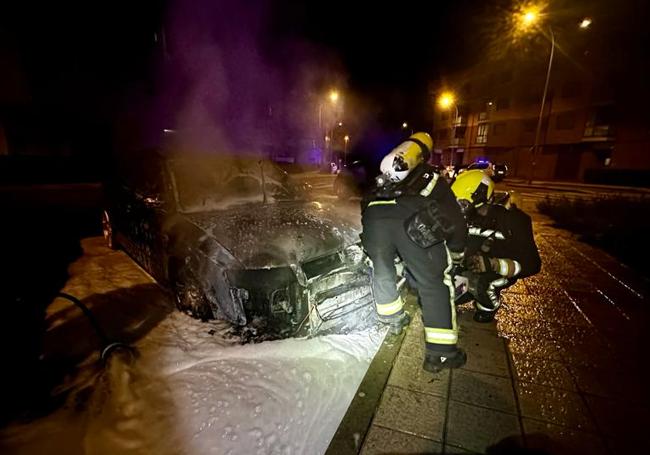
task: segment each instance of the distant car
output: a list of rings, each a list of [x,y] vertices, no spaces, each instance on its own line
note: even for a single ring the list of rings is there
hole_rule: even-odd
[[[475,162],[469,163],[467,166],[467,170],[481,169],[482,170],[488,170],[491,172],[493,166],[491,162],[487,161],[477,161]]]
[[[372,310],[367,266],[356,228],[333,206],[308,200],[300,185],[291,181],[287,174],[267,160],[208,156],[173,157],[157,151],[129,155],[128,159],[119,165],[113,183],[108,186],[109,202],[103,214],[104,235],[109,246],[121,247],[155,278],[173,292],[179,309],[201,319],[220,318],[240,326],[253,324],[281,337],[307,333],[318,333],[345,328],[352,312]]]
[[[376,176],[368,168],[368,164],[363,160],[354,160],[340,169],[333,183],[333,191],[340,200],[347,200],[353,197],[358,197],[362,195],[371,183],[370,180]]]
[[[471,163],[467,166],[467,170],[478,169],[486,170],[494,182],[500,182],[507,176],[508,172],[508,168],[506,164],[498,163],[494,163],[484,160]]]
[[[508,167],[507,165],[503,163],[498,163],[500,164],[494,164],[493,169],[493,177],[492,177],[495,182],[497,182],[501,181],[508,176]]]

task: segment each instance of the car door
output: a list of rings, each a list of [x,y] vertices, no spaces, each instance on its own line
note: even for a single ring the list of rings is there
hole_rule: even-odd
[[[161,162],[153,156],[148,155],[129,160],[128,169],[125,173],[124,184],[117,190],[122,193],[120,199],[122,203],[120,221],[120,230],[125,239],[121,240],[122,245],[129,255],[157,280],[162,281],[165,276],[165,237],[162,231],[163,222],[169,210],[169,202],[166,195]]]

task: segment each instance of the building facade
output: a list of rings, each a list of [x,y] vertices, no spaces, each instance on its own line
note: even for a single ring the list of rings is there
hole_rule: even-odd
[[[647,108],[649,95],[645,77],[648,73],[648,62],[639,58],[644,52],[639,44],[622,42],[613,23],[608,30],[595,30],[593,35],[557,32],[557,43],[545,102],[542,109],[542,96],[548,68],[549,42],[542,39],[524,52],[508,52],[442,78],[429,86],[433,104],[443,91],[454,93],[454,103],[445,109],[436,108],[432,125],[437,159],[443,165],[458,165],[470,163],[480,158],[507,164],[512,177],[541,180],[581,181],[650,186],[650,116]],[[533,148],[541,109],[541,127],[536,154]]]

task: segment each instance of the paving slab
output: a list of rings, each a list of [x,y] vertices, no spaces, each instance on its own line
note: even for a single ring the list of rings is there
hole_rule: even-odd
[[[442,443],[422,438],[376,425],[372,425],[368,434],[360,455],[391,454],[433,454],[442,452]]]
[[[586,397],[587,405],[593,414],[599,430],[608,438],[620,440],[626,439],[637,440],[641,434],[647,442],[648,424],[650,421],[650,410],[644,406],[639,406],[617,400],[587,395]]]
[[[514,354],[524,354],[533,357],[537,357],[550,360],[559,361],[563,358],[558,348],[558,343],[554,340],[541,336],[533,336],[514,334],[507,339],[507,347],[510,352]]]
[[[412,391],[430,394],[442,397],[448,395],[449,383],[449,371],[445,371],[435,374],[423,370],[422,365],[423,362],[422,357],[418,358],[403,355],[399,355],[388,379],[388,385]]]
[[[481,407],[450,401],[447,428],[445,443],[468,450],[483,453],[488,447],[496,444],[505,439],[512,437],[519,438],[521,434],[519,420],[517,416]]]
[[[467,363],[463,368],[467,370],[482,373],[491,374],[496,376],[509,377],[510,375],[506,353],[502,352],[486,350],[474,351],[471,356],[468,356]]]
[[[571,455],[579,453],[594,455],[605,455],[608,453],[606,447],[602,438],[596,434],[568,428],[546,422],[539,421],[527,418],[523,418],[523,424],[526,443],[527,448],[555,455]]]
[[[459,329],[459,340],[458,345],[468,352],[473,352],[483,350],[487,350],[500,352],[504,352],[504,338],[500,336],[494,331],[474,327],[460,326]]]
[[[516,414],[517,410],[516,401],[511,378],[496,376],[460,369],[452,372],[451,399],[465,403],[489,408],[509,413]]]
[[[580,395],[577,393],[562,389],[517,382],[516,388],[522,416],[558,424],[571,428],[584,430],[595,431],[596,427],[592,418]]]
[[[529,356],[525,354],[512,354],[513,369],[515,374],[515,378],[520,382],[524,382],[574,391],[577,391],[574,379],[567,366],[561,362]]]
[[[443,428],[444,423],[446,402],[444,398],[422,393],[407,390],[388,385],[385,390],[373,424],[424,438],[442,442]]]

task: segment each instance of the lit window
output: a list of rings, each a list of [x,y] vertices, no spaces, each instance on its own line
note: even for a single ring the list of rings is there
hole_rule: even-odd
[[[488,133],[489,125],[488,123],[484,123],[478,125],[476,141],[477,144],[483,144],[487,143],[487,137]]]

